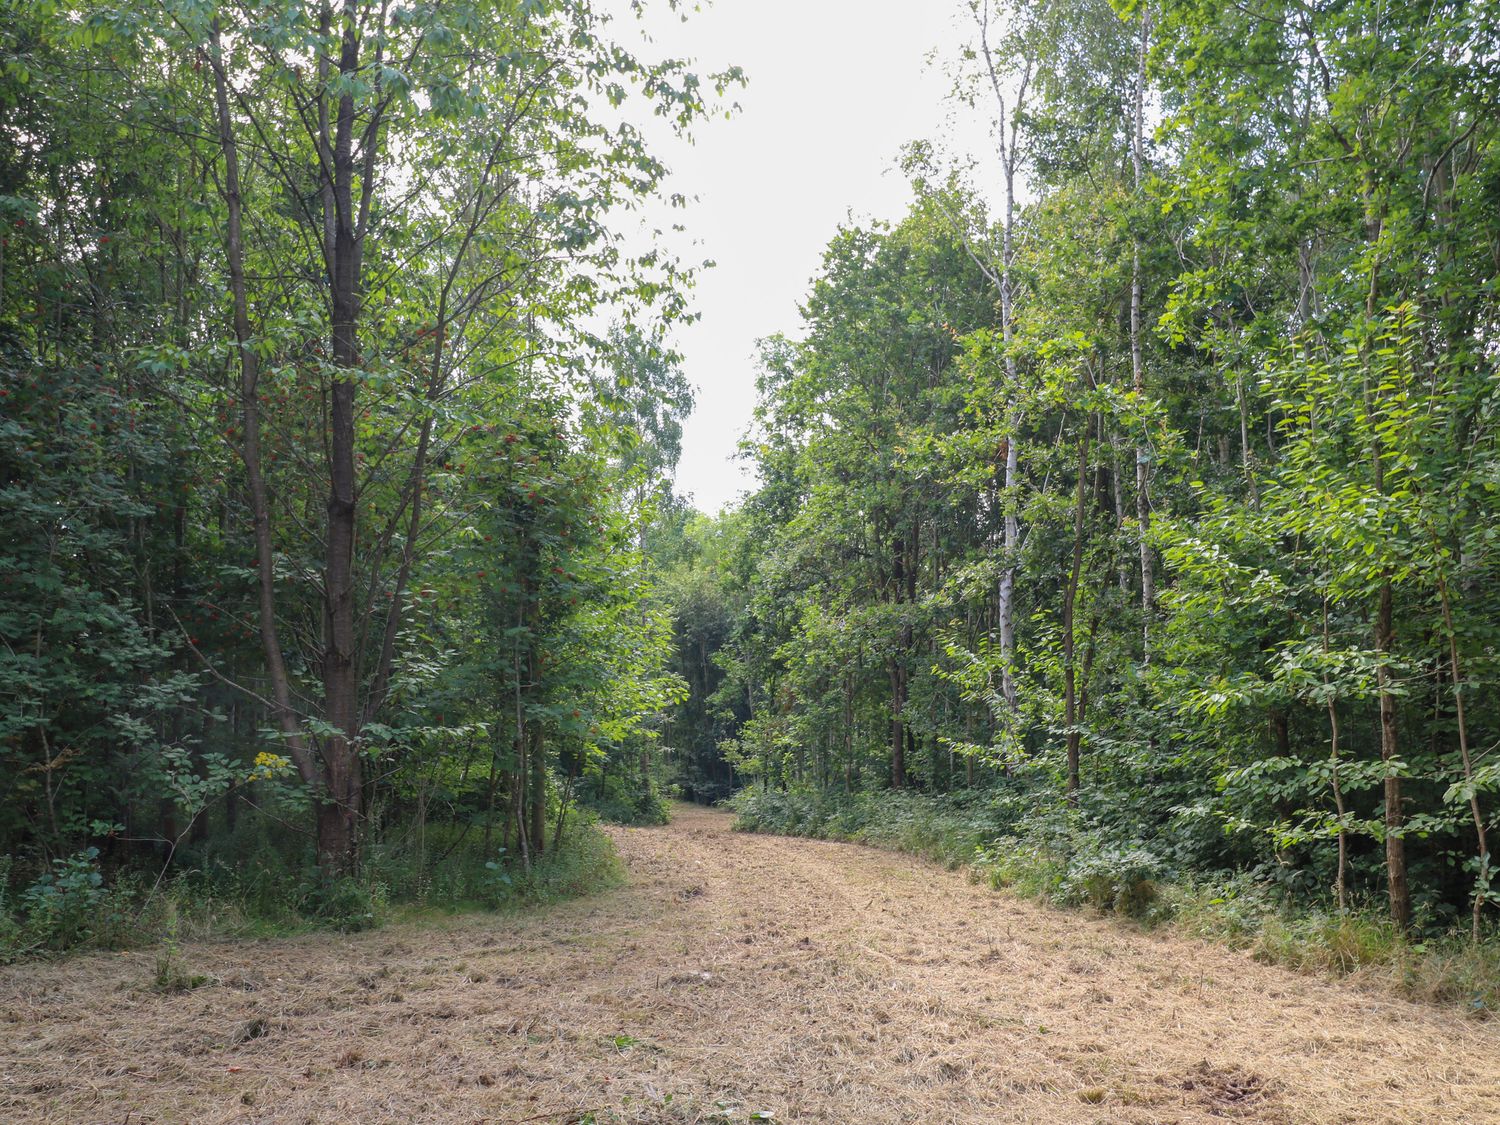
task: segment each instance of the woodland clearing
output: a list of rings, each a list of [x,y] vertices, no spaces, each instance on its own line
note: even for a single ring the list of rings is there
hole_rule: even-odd
[[[611,830],[630,877],[619,889],[520,916],[471,915],[362,934],[190,945],[181,954],[207,984],[168,996],[152,989],[152,954],[96,955],[0,969],[0,1117],[9,1122],[129,1125],[326,1122],[543,1123],[783,1121],[839,1123],[1136,1122],[1157,1125],[1223,1121],[1297,1123],[1500,1122],[1500,1028],[1441,1010],[1260,964],[1240,952],[998,894],[921,860],[854,845],[734,833],[727,814],[681,806],[669,827]]]

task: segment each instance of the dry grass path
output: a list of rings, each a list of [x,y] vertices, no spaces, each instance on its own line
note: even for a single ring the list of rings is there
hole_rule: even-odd
[[[215,984],[172,997],[150,991],[151,954],[106,956],[0,970],[0,1123],[215,1123],[744,1122],[896,1123],[1087,1122],[1500,1123],[1500,1029],[1454,1014],[1299,976],[1215,947],[1003,897],[920,861],[854,846],[731,833],[727,815],[684,808],[669,828],[614,831],[631,876],[628,887],[521,918],[465,917],[443,927],[399,927],[364,935],[192,946],[186,957]]]

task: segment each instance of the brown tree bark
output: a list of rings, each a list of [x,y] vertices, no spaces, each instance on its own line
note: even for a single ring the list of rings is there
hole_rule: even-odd
[[[897,649],[888,662],[891,703],[890,740],[891,786],[897,789],[904,788],[906,779],[904,706],[906,701],[906,671],[904,660],[910,643],[909,626],[903,622],[899,631]],[[892,553],[895,603],[901,613],[906,600],[906,543],[899,535],[894,541]]]
[[[902,714],[905,698],[905,687],[903,669],[898,658],[891,658],[888,667],[892,711],[890,729],[891,786],[898,789],[905,787],[906,776],[904,724]]]
[[[319,859],[326,870],[349,871],[356,865],[362,782],[357,746],[359,730],[359,688],[356,663],[354,557],[356,531],[355,430],[356,381],[350,373],[359,366],[358,325],[360,308],[358,243],[353,192],[355,168],[354,136],[357,122],[353,94],[345,93],[338,99],[333,146],[332,195],[335,210],[333,226],[333,260],[329,263],[332,355],[336,373],[331,385],[324,574],[325,637],[322,664],[325,718],[332,730],[322,741],[327,794],[318,815]],[[346,0],[339,71],[352,81],[360,65],[356,4]]]
[[[530,823],[529,832],[534,856],[538,856],[544,851],[546,835],[547,773],[544,741],[540,724],[532,723],[528,732],[528,748],[530,760],[528,775],[530,783]]]
[[[1487,898],[1487,875],[1490,863],[1485,820],[1480,804],[1477,787],[1473,783],[1473,757],[1470,745],[1463,687],[1462,668],[1447,578],[1440,572],[1437,580],[1448,646],[1449,666],[1452,681],[1463,776],[1469,787],[1468,802],[1476,835],[1477,855],[1481,876],[1473,896],[1471,922],[1471,940],[1476,943],[1480,940],[1482,911]]]
[[[1323,679],[1330,736],[1330,783],[1338,820],[1335,892],[1339,913],[1344,913],[1347,908],[1348,834],[1346,823],[1347,813],[1341,777],[1340,734],[1336,694],[1332,688],[1330,675],[1325,669]],[[1329,601],[1325,592],[1322,608],[1322,650],[1326,660],[1330,650]]]
[[[257,624],[271,689],[272,717],[303,782],[318,791],[323,783],[292,703],[291,687],[279,635],[274,578],[274,552],[260,443],[259,388],[259,358],[253,344],[244,267],[243,230],[243,200],[239,160],[239,148],[229,103],[227,70],[217,20],[211,28],[210,63],[213,75],[219,147],[224,161],[223,192],[226,204],[225,250],[232,306],[232,322],[240,371],[239,394],[243,431],[240,455],[245,468],[252,513],[257,575]]]
[[[1388,665],[1394,648],[1393,581],[1389,565],[1382,573],[1377,599],[1374,632],[1381,759],[1386,768],[1383,782],[1385,847],[1389,904],[1392,921],[1401,932],[1410,928],[1411,906],[1404,845],[1401,777],[1394,774],[1394,764],[1399,758],[1396,706]],[[1367,341],[1364,397],[1371,428],[1369,455],[1375,494],[1384,497],[1386,490],[1384,452],[1377,422],[1377,390],[1371,386],[1368,371],[1370,345]],[[1377,246],[1383,231],[1383,215],[1370,174],[1367,170],[1362,194],[1368,245]],[[1373,333],[1379,302],[1380,261],[1378,256],[1372,257],[1366,303],[1366,331]]]
[[[1377,657],[1376,674],[1379,711],[1381,758],[1387,768],[1383,786],[1384,804],[1385,849],[1390,910],[1393,923],[1403,932],[1411,926],[1411,907],[1404,846],[1401,778],[1392,772],[1392,766],[1399,754],[1395,700],[1386,663],[1394,647],[1394,636],[1391,580],[1387,577],[1382,581],[1378,595],[1375,635]]]
[[[1078,478],[1074,515],[1074,537],[1069,577],[1064,598],[1063,619],[1064,696],[1066,735],[1067,776],[1066,791],[1070,801],[1076,803],[1080,782],[1081,739],[1079,726],[1075,623],[1077,596],[1081,578],[1084,542],[1086,492],[1088,472],[1089,429],[1085,424],[1080,431],[1078,442]]]

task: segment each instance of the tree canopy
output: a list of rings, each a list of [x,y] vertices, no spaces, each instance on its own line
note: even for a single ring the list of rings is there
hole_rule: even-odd
[[[998,161],[949,163],[931,143],[908,150],[916,201],[900,222],[850,224],[830,242],[795,337],[766,340],[756,424],[744,447],[761,480],[742,510],[688,539],[730,538],[744,546],[720,574],[714,613],[695,602],[678,616],[684,637],[717,615],[719,679],[695,682],[683,718],[706,707],[735,727],[723,755],[745,781],[829,797],[887,787],[988,794],[1018,837],[1055,824],[1073,849],[1138,848],[1179,874],[1242,870],[1340,906],[1380,894],[1396,927],[1493,922],[1491,859],[1500,714],[1493,628],[1497,606],[1496,290],[1500,243],[1496,20],[1482,4],[1227,6],[1066,0],[1004,5],[974,0],[973,44],[958,93],[992,113]]]

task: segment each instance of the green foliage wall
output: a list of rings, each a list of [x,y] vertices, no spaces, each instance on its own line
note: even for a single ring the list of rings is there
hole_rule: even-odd
[[[739,775],[763,787],[835,795],[875,787],[984,790],[1077,819],[1092,839],[1147,849],[1167,870],[1249,870],[1309,898],[1385,901],[1395,924],[1462,925],[1476,935],[1495,918],[1489,850],[1495,819],[1500,708],[1493,627],[1499,610],[1496,301],[1499,254],[1496,14],[1465,3],[1327,8],[1047,0],[988,10],[959,92],[1004,115],[1001,135],[1026,195],[942,162],[926,144],[908,152],[918,202],[899,224],[852,226],[832,241],[805,308],[801,338],[767,341],[757,426],[746,445],[763,483],[732,521],[752,557],[717,572],[733,619],[717,661],[748,712],[719,746]]]
[[[0,853],[15,856],[6,878],[21,888],[88,847],[103,871],[191,869],[277,825],[279,859],[295,871],[315,852],[331,888],[393,849],[435,866],[455,854],[530,866],[562,840],[578,797],[612,773],[655,808],[653,757],[666,711],[684,689],[670,665],[670,628],[640,544],[657,510],[674,504],[669,481],[691,395],[666,334],[685,315],[696,267],[657,251],[634,256],[620,239],[620,212],[658,191],[665,170],[632,122],[649,113],[687,131],[737,79],[631,54],[609,12],[584,1],[423,5],[68,2],[7,5],[0,33]]]

